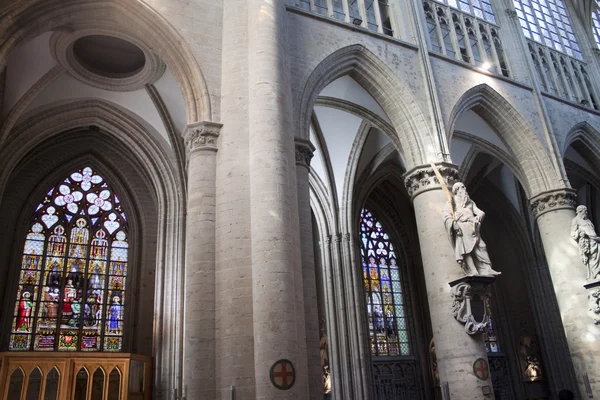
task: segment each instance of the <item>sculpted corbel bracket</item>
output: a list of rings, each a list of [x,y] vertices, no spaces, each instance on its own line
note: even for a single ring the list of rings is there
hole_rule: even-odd
[[[302,166],[310,170],[310,163],[316,149],[314,145],[308,140],[299,138],[295,138],[295,155],[296,165]]]
[[[600,280],[598,280],[585,284],[584,286],[588,293],[588,297],[589,313],[593,320],[595,325],[600,325]]]
[[[531,209],[534,216],[536,218],[548,212],[563,209],[575,209],[576,201],[576,191],[573,189],[564,188],[555,190],[543,192],[535,196],[530,199]]]
[[[449,283],[451,287],[451,295],[453,299],[452,309],[453,317],[459,322],[464,325],[465,332],[470,335],[477,335],[483,333],[487,329],[489,321],[488,308],[487,303],[490,296],[489,286],[495,281],[495,277],[485,276],[467,276]]]
[[[429,190],[440,189],[441,186],[433,168],[429,165],[425,165],[416,167],[404,174],[404,180],[405,186],[410,197],[413,199],[419,194]],[[459,180],[459,175],[457,166],[449,163],[442,162],[440,163],[436,163],[436,166],[449,187]]]
[[[218,148],[217,145],[217,139],[219,136],[222,124],[208,121],[202,121],[200,122],[188,125],[184,133],[184,142],[187,149],[190,153],[199,150],[207,150],[216,152]]]

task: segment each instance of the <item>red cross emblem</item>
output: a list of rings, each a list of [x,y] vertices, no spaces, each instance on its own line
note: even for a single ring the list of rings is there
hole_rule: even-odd
[[[270,373],[270,379],[273,385],[277,388],[281,390],[288,390],[294,385],[295,381],[295,369],[291,361],[286,359],[282,359],[275,362],[271,368]]]
[[[489,371],[487,362],[482,358],[478,358],[473,364],[473,370],[474,374],[478,379],[483,380],[487,380],[489,376]]]

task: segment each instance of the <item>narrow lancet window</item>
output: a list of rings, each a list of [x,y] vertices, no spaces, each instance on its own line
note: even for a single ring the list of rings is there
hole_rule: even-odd
[[[410,355],[407,320],[405,313],[401,272],[402,264],[398,259],[396,250],[389,235],[385,232],[380,222],[376,220],[369,210],[363,209],[361,213],[360,224],[362,266],[366,298],[368,326],[371,354],[375,356],[395,356]]]

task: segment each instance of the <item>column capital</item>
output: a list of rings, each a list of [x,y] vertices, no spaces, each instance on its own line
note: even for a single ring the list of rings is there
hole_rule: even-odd
[[[191,152],[198,150],[204,150],[217,151],[217,139],[219,135],[222,124],[209,121],[202,121],[190,124],[186,128],[183,136],[185,145],[188,151]]]
[[[296,165],[303,166],[310,170],[310,162],[314,154],[315,146],[308,140],[299,138],[295,138],[295,155]]]
[[[431,165],[422,165],[413,168],[403,175],[406,188],[411,199],[424,192],[431,190],[441,189],[440,183]],[[452,185],[459,180],[458,167],[454,164],[443,162],[434,163],[445,180],[448,186],[451,190]]]
[[[557,189],[543,192],[532,197],[529,200],[532,212],[536,219],[547,212],[563,209],[569,209],[574,210],[576,205],[576,192],[574,189],[566,188]]]

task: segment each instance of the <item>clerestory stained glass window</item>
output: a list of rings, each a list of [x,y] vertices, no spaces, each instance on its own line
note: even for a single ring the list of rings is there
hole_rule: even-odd
[[[377,356],[401,356],[410,354],[407,319],[405,313],[401,273],[396,252],[389,236],[384,230],[380,222],[376,220],[369,210],[363,208],[360,219],[361,251],[366,303],[370,346],[372,355]]]
[[[513,0],[519,21],[525,36],[528,38],[576,58],[581,59],[582,57],[567,11],[562,0]]]
[[[128,256],[128,229],[126,216],[119,199],[105,179],[90,167],[85,167],[73,173],[49,190],[35,211],[26,236],[23,254],[9,349],[16,351],[120,351],[122,347],[123,322]]]
[[[592,23],[593,31],[595,42],[600,49],[600,1],[596,0],[596,7],[592,12]]]
[[[491,3],[491,0],[434,0],[440,3],[442,3],[459,10],[463,12],[474,16],[482,20],[490,22],[496,24],[495,18]]]

